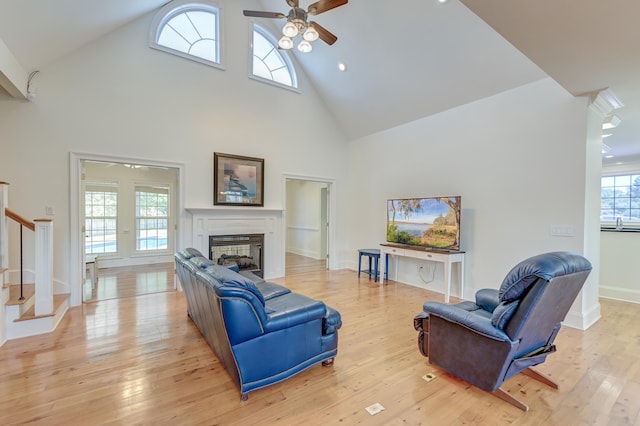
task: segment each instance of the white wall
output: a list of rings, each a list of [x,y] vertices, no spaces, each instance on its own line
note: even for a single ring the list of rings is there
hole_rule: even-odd
[[[549,251],[564,250],[584,252],[585,179],[587,112],[587,100],[573,97],[549,78],[530,84],[350,143],[350,166],[352,170],[349,227],[349,242],[354,266],[358,248],[373,247],[385,240],[385,201],[389,198],[462,195],[461,247],[466,253],[466,277],[465,298],[472,298],[476,290],[485,287],[498,288],[508,271],[518,262],[530,256]],[[417,274],[419,264],[403,259],[398,280],[423,287]],[[570,227],[575,231],[572,237],[550,236],[550,228],[557,225]],[[442,269],[436,271],[436,281],[427,287],[443,293]],[[457,287],[453,283],[452,294],[456,294]],[[420,310],[421,302],[416,302],[416,310]]]
[[[78,152],[184,163],[186,208],[212,207],[213,151],[265,158],[265,209],[284,209],[283,174],[322,177],[334,181],[336,221],[332,224],[334,265],[356,268],[357,248],[374,246],[385,240],[385,202],[387,198],[429,195],[462,195],[462,249],[467,251],[467,299],[480,287],[498,287],[508,270],[521,259],[548,250],[584,250],[586,99],[573,98],[549,78],[349,143],[304,75],[298,75],[303,94],[282,90],[247,78],[249,23],[241,11],[254,2],[225,2],[226,71],[215,69],[147,47],[150,15],[123,27],[39,71],[37,100],[0,102],[1,153],[0,180],[11,182],[9,207],[29,218],[45,216],[45,205],[55,205],[54,230],[54,277],[69,286],[73,260],[69,258],[69,152]],[[575,237],[554,237],[549,234],[553,225],[574,227]],[[404,267],[399,280],[419,284],[416,268]],[[17,268],[16,231],[12,231],[10,268]],[[436,271],[436,282],[428,287],[443,292],[442,271]],[[183,229],[190,229],[191,223],[182,223]]]
[[[248,2],[229,2],[225,3],[226,70],[219,70],[147,47],[151,15],[127,25],[53,64],[41,69],[38,79],[38,98],[33,102],[0,102],[0,127],[2,131],[0,165],[0,180],[10,182],[9,206],[27,218],[45,216],[45,205],[55,205],[54,230],[54,278],[69,285],[73,261],[68,256],[70,245],[69,154],[75,152],[183,163],[185,167],[185,207],[213,207],[213,152],[219,152],[265,158],[265,208],[284,209],[282,173],[319,176],[334,179],[338,209],[345,209],[347,172],[346,139],[304,74],[298,75],[302,94],[277,88],[248,78],[249,21],[241,14]],[[10,267],[15,270],[18,260],[16,239],[13,235],[10,251]],[[339,212],[335,230],[340,235],[346,235],[345,213]],[[346,249],[346,239],[335,242],[336,255],[342,255]],[[182,229],[191,229],[191,223],[184,223]]]
[[[640,265],[637,260],[637,256],[640,251],[640,235],[636,232],[612,232],[601,232],[601,245],[600,295],[604,297],[632,302],[640,304]]]

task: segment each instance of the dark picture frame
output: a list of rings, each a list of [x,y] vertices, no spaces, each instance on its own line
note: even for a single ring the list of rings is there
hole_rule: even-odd
[[[251,206],[262,207],[264,204],[264,159],[220,153],[214,152],[214,205],[243,206]]]

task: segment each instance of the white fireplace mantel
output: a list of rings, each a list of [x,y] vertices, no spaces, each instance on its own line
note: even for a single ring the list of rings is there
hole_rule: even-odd
[[[197,207],[185,209],[192,215],[192,246],[208,256],[210,235],[251,234],[264,234],[264,278],[275,278],[284,276],[284,243],[283,210],[243,207],[204,208]]]

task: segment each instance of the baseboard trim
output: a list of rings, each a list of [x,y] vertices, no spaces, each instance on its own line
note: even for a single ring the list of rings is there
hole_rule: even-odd
[[[640,291],[636,290],[629,289],[625,289],[617,287],[606,286],[600,285],[600,297],[616,300],[634,303],[640,303]]]

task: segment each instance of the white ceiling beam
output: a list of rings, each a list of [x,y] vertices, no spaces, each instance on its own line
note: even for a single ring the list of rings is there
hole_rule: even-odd
[[[27,73],[20,65],[12,53],[1,38],[0,41],[0,85],[11,97],[22,99],[26,99],[27,95]]]

